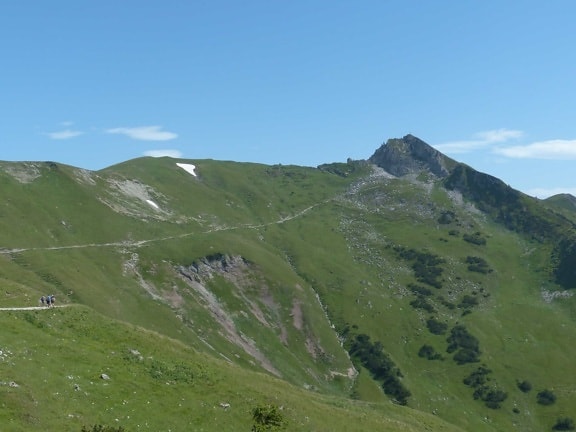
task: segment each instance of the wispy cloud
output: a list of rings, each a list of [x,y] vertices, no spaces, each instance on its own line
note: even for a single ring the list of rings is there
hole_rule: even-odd
[[[67,129],[65,130],[53,132],[45,133],[50,139],[59,140],[63,140],[73,138],[83,134],[83,132],[81,131]]]
[[[536,142],[527,145],[523,145],[499,148],[494,150],[497,153],[504,156],[512,158],[539,159],[559,160],[572,159],[576,159],[576,140],[551,140]]]
[[[162,130],[162,126],[142,126],[138,127],[122,127],[109,129],[105,132],[112,134],[121,134],[137,140],[152,141],[164,141],[173,140],[179,136],[175,133]]]
[[[518,130],[502,129],[496,129],[498,130],[493,130],[476,133],[476,137],[483,140],[488,143],[494,143],[503,142],[507,141],[511,139],[517,139],[523,136],[524,134],[523,132]]]
[[[478,132],[470,140],[455,141],[443,143],[434,146],[435,148],[444,153],[467,153],[482,148],[495,144],[502,143],[513,139],[517,139],[523,136],[523,132],[518,130],[514,130],[502,128],[500,129]]]
[[[181,158],[183,153],[178,150],[172,149],[160,149],[158,150],[151,150],[144,152],[144,156],[155,157],[165,157],[165,156],[173,158]]]

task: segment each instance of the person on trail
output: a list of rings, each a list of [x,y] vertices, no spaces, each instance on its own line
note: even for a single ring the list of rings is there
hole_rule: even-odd
[[[55,297],[56,296],[52,295],[50,297],[50,302],[51,306],[54,306],[55,302]]]
[[[44,306],[45,302],[45,298],[43,295],[40,299],[41,305]]]

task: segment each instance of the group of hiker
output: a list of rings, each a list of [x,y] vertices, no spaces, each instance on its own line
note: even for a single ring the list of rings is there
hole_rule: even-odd
[[[52,307],[55,303],[55,296],[53,295],[48,295],[46,296],[42,296],[40,299],[40,301],[43,306]]]

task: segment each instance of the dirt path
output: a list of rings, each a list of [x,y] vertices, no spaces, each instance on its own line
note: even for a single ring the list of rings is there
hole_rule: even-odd
[[[49,310],[55,308],[67,307],[70,305],[60,305],[56,306],[50,306],[52,307],[40,306],[20,307],[4,307],[0,308],[0,311],[10,311],[31,310]]]
[[[242,229],[258,229],[277,224],[281,224],[303,216],[311,210],[320,205],[332,201],[329,199],[308,207],[290,216],[284,217],[271,222],[255,225],[248,225],[228,226],[218,227],[204,231],[186,233],[174,236],[161,237],[150,239],[131,241],[126,241],[103,243],[90,243],[86,244],[62,246],[42,247],[19,248],[9,249],[0,249],[0,254],[8,254],[25,252],[30,251],[51,251],[86,248],[111,247],[140,247],[147,244],[157,242],[179,239],[195,235]]]

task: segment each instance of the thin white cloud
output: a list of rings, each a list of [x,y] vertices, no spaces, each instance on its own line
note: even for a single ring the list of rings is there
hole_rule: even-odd
[[[523,132],[518,130],[514,130],[502,128],[493,130],[479,132],[473,135],[473,139],[443,143],[434,146],[439,151],[446,153],[466,153],[495,144],[505,142],[512,139],[517,139],[523,136]]]
[[[63,140],[73,138],[83,134],[83,132],[81,131],[67,129],[65,130],[55,132],[51,132],[44,134],[47,135],[50,139],[59,140]]]
[[[144,152],[144,156],[155,157],[162,157],[181,158],[183,153],[178,150],[172,149],[159,149],[157,150],[151,150]]]
[[[132,139],[148,141],[164,141],[173,140],[179,136],[175,133],[162,130],[162,126],[141,126],[139,127],[122,127],[109,129],[105,132],[112,134],[119,134],[127,136]]]
[[[557,187],[555,188],[536,188],[525,191],[528,195],[536,197],[543,199],[559,194],[570,194],[576,197],[576,187],[569,187],[565,188]]]
[[[535,159],[563,160],[570,159],[576,159],[576,140],[547,140],[524,145],[498,148],[494,150],[497,153],[504,156],[512,158]]]
[[[517,139],[523,136],[525,134],[521,131],[517,130],[513,130],[502,128],[501,129],[486,131],[475,134],[475,137],[489,144],[494,143],[503,142],[507,141],[511,139]]]

